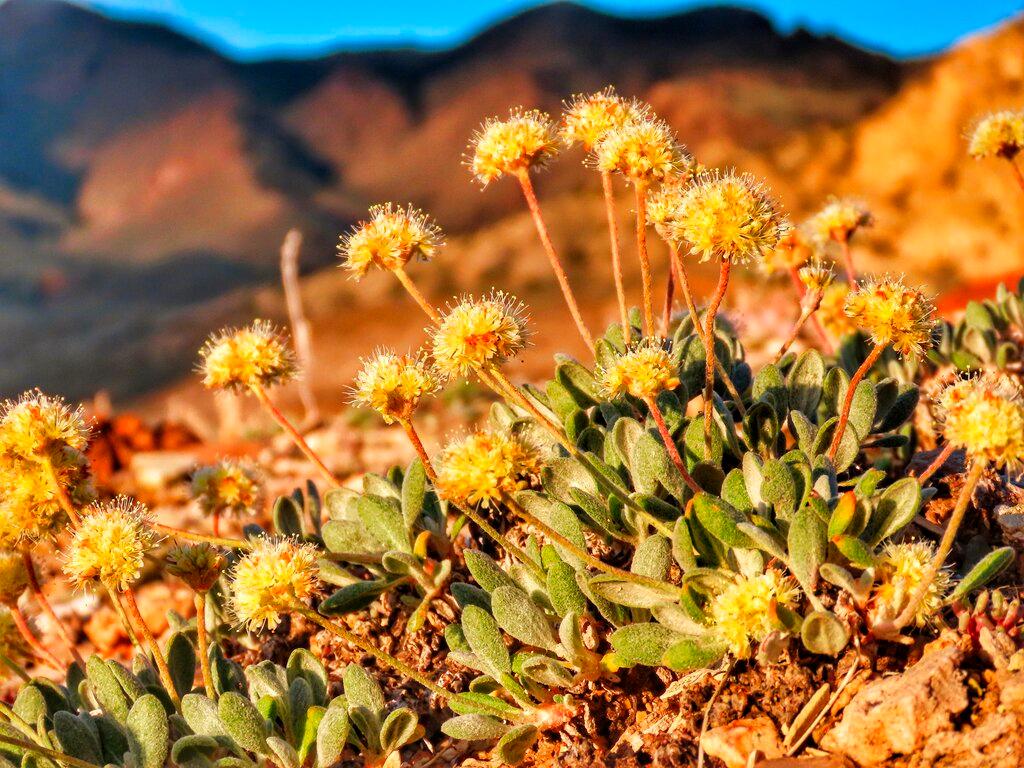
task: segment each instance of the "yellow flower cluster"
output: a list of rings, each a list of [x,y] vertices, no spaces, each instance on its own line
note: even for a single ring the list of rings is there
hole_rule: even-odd
[[[873,224],[873,218],[867,206],[861,201],[848,198],[833,198],[829,199],[824,207],[808,220],[807,225],[817,238],[823,241],[832,240],[839,242],[845,242],[859,229],[869,227]]]
[[[684,155],[668,125],[662,120],[644,114],[608,131],[595,147],[596,161],[598,169],[605,172],[619,172],[630,181],[647,183],[663,179],[674,173],[684,164]]]
[[[211,337],[200,351],[199,369],[203,376],[203,384],[210,389],[242,389],[258,386],[266,387],[293,379],[297,374],[294,356],[285,336],[267,321],[256,320],[250,326],[239,329],[227,329]]]
[[[730,652],[738,658],[749,658],[756,644],[764,640],[778,626],[773,619],[776,606],[793,607],[799,598],[799,590],[794,580],[771,568],[764,573],[748,577],[740,576],[713,599],[710,610],[710,615],[714,629],[728,646]]]
[[[629,101],[617,95],[613,87],[609,86],[601,91],[590,95],[575,95],[567,106],[562,118],[559,134],[566,146],[580,145],[589,153],[611,131],[639,118],[644,114],[645,108],[634,101]]]
[[[98,581],[112,590],[125,591],[139,578],[146,553],[156,545],[157,538],[150,524],[148,512],[144,506],[125,496],[119,496],[110,502],[93,505],[85,511],[75,529],[63,563],[63,570],[73,584],[80,588]]]
[[[857,331],[858,327],[852,318],[847,315],[845,310],[847,298],[851,292],[848,283],[834,280],[824,291],[821,303],[816,314],[828,332],[838,339]]]
[[[450,307],[432,334],[432,356],[437,370],[446,377],[463,376],[475,369],[485,369],[502,363],[518,354],[527,344],[529,336],[523,304],[508,294],[494,292],[478,299],[468,295]]]
[[[338,248],[339,254],[344,260],[343,266],[356,278],[361,278],[374,266],[389,271],[402,267],[415,257],[425,261],[434,257],[442,244],[441,232],[428,216],[411,206],[403,209],[389,203],[369,208],[369,219],[360,223],[349,233],[341,238]]]
[[[908,601],[915,593],[929,571],[935,555],[935,548],[927,542],[917,541],[886,545],[878,558],[876,568],[876,580],[868,607],[870,623],[875,624],[892,619],[900,614]],[[942,609],[945,596],[951,585],[952,580],[949,571],[941,569],[925,591],[924,597],[914,615],[914,625],[922,628],[935,621]]]
[[[788,226],[765,187],[749,175],[720,174],[716,172],[703,174],[688,187],[683,196],[681,211],[672,226],[674,239],[690,243],[691,254],[699,255],[702,261],[712,259],[742,263],[752,259],[760,259],[775,249]]]
[[[673,226],[680,216],[683,209],[683,196],[689,179],[683,175],[674,175],[667,178],[658,189],[648,194],[646,208],[647,219],[654,227],[657,232],[665,241],[677,246],[680,244],[675,240],[676,234]]]
[[[487,120],[471,141],[471,157],[468,163],[472,172],[483,186],[505,175],[514,175],[534,167],[543,166],[557,151],[556,135],[548,115],[537,110],[512,109],[507,119],[493,118]]]
[[[939,407],[943,422],[944,435],[949,442],[965,449],[970,456],[986,460],[997,467],[1009,467],[1016,472],[1024,461],[1024,404],[1019,387],[1004,374],[988,372],[979,377],[962,379],[948,386],[939,397]]]
[[[989,115],[980,120],[974,128],[969,138],[968,152],[971,157],[978,159],[993,157],[999,157],[1012,160],[1024,150],[1024,110],[1004,110]]]
[[[0,604],[8,606],[14,606],[28,585],[28,575],[24,563],[22,555],[10,550],[0,551]]]
[[[351,401],[354,405],[371,408],[379,413],[387,424],[408,421],[423,398],[437,391],[440,385],[439,376],[422,355],[399,355],[387,350],[378,350],[373,356],[362,361],[362,366],[355,380],[351,395]]]
[[[212,545],[203,542],[196,544],[188,544],[176,546],[169,550],[166,556],[167,572],[179,578],[196,592],[208,592],[220,576],[227,564],[226,557]]]
[[[488,429],[475,432],[448,444],[443,450],[439,465],[437,485],[442,497],[459,504],[488,506],[500,501],[503,497],[528,487],[537,481],[542,465],[540,452],[518,435]]]
[[[198,468],[193,474],[191,480],[191,492],[203,511],[209,514],[255,514],[262,505],[263,497],[263,479],[258,468],[247,462],[225,459],[215,464]]]
[[[319,592],[317,548],[288,539],[272,539],[264,538],[256,541],[253,547],[236,565],[232,573],[232,606],[237,620],[254,632],[265,626],[273,630],[281,622],[281,617],[299,603],[306,603]]]
[[[917,355],[931,344],[935,322],[933,318],[934,304],[920,289],[907,287],[898,279],[888,277],[881,280],[866,280],[847,296],[844,312],[861,328],[866,331],[879,346],[890,346],[903,357]]]
[[[834,277],[831,267],[825,265],[818,261],[814,261],[799,269],[797,276],[810,294],[824,293],[832,284]]]
[[[84,451],[89,441],[90,431],[81,408],[72,409],[60,398],[50,397],[38,391],[24,393],[18,400],[5,402],[0,410],[0,452],[32,461],[53,458],[66,449]]]
[[[659,339],[647,338],[639,342],[606,366],[600,366],[596,372],[598,380],[606,395],[610,397],[623,394],[628,394],[641,399],[656,398],[660,392],[674,389],[679,385],[678,370],[664,346]]]

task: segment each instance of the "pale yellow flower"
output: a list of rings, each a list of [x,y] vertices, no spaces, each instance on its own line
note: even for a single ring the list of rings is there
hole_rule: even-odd
[[[263,478],[258,468],[251,463],[229,459],[224,459],[215,464],[198,468],[193,474],[191,480],[191,493],[203,511],[209,514],[253,515],[262,507],[264,497]]]
[[[873,218],[870,211],[862,201],[850,198],[841,198],[831,197],[825,206],[807,221],[807,225],[811,232],[821,241],[833,240],[837,242],[848,241],[857,230],[873,226]]]
[[[866,279],[847,296],[845,307],[846,314],[880,346],[890,346],[902,356],[913,356],[919,354],[932,343],[932,336],[935,326],[933,302],[919,289],[907,287],[898,279],[887,277],[881,280]]]
[[[678,370],[664,346],[659,339],[647,338],[639,342],[623,354],[619,355],[608,365],[600,367],[596,373],[600,385],[607,396],[612,397],[622,394],[628,394],[641,399],[656,398],[662,391],[674,389],[679,386]]]
[[[442,375],[452,377],[465,375],[471,371],[496,366],[517,355],[527,344],[529,337],[524,305],[512,296],[499,292],[477,299],[472,296],[465,296],[448,309],[437,328],[432,331],[432,354],[435,366]]]
[[[408,421],[423,398],[437,391],[440,385],[438,374],[422,355],[399,355],[387,350],[379,350],[369,358],[362,361],[362,366],[356,378],[351,395],[351,402],[360,407],[368,407],[379,413],[387,424]]]
[[[1024,110],[1005,110],[990,114],[979,121],[973,129],[969,138],[968,154],[975,159],[998,157],[1013,160],[1024,148]]]
[[[645,106],[618,96],[613,87],[609,86],[601,91],[588,95],[576,94],[567,106],[562,118],[559,134],[566,145],[570,147],[579,144],[588,152],[593,150],[600,140],[604,138],[608,132],[642,116],[646,110]]]
[[[1024,401],[1020,388],[1005,373],[987,372],[979,377],[961,379],[948,386],[939,397],[939,408],[945,437],[951,444],[964,448],[969,456],[986,460],[997,467],[1007,467],[1017,472],[1024,461]]]
[[[211,337],[200,351],[199,369],[203,376],[203,384],[210,389],[242,389],[258,386],[266,387],[291,380],[298,374],[293,353],[285,336],[267,321],[257,320],[248,327],[237,329],[227,329]]]
[[[756,645],[766,639],[770,633],[778,628],[773,616],[776,606],[791,608],[796,605],[800,592],[795,581],[771,568],[762,574],[751,576],[737,576],[736,581],[713,598],[710,608],[710,618],[715,631],[728,646],[729,651],[738,658],[749,658],[753,653]]]
[[[121,496],[110,502],[93,505],[85,511],[75,529],[64,560],[63,569],[73,585],[80,588],[97,581],[116,591],[126,591],[140,576],[145,556],[156,544],[157,538],[151,526],[148,511],[144,506],[125,496]]]
[[[596,163],[600,171],[621,173],[628,181],[647,183],[662,180],[679,170],[685,163],[684,155],[668,125],[661,120],[645,114],[608,131],[595,147]]]
[[[315,547],[288,539],[272,539],[264,538],[256,541],[253,547],[236,565],[232,572],[231,601],[236,619],[254,632],[265,626],[270,629],[277,627],[282,617],[298,604],[305,604],[319,592],[318,554]]]
[[[472,172],[483,186],[505,175],[515,175],[531,168],[543,166],[557,151],[556,135],[548,115],[537,110],[512,109],[507,119],[489,118],[473,138],[470,145],[471,155],[468,163]]]
[[[876,578],[868,608],[870,623],[875,624],[889,620],[899,615],[924,580],[935,557],[935,548],[926,541],[886,544],[878,558],[876,565]],[[949,571],[941,568],[925,591],[924,596],[913,617],[914,624],[920,628],[933,624],[939,617],[952,581]]]
[[[339,255],[345,260],[343,265],[357,279],[362,277],[374,266],[389,271],[404,267],[410,260],[417,259],[425,261],[432,259],[443,244],[440,229],[423,213],[410,205],[406,208],[395,207],[390,203],[371,207],[369,220],[361,222],[348,234],[342,237],[338,247]]]
[[[454,503],[489,506],[521,489],[528,488],[537,481],[542,467],[540,452],[518,435],[488,429],[479,431],[449,443],[444,449],[439,464],[437,486],[441,495]]]

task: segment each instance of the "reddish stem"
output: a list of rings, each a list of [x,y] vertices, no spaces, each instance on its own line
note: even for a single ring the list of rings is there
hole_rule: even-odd
[[[838,240],[840,248],[847,280],[851,288],[857,287],[857,274],[854,265],[848,237],[843,237]]]
[[[856,390],[859,384],[867,373],[875,364],[884,348],[882,345],[876,344],[851,379],[847,389],[842,408],[833,438],[827,453],[828,458],[833,461],[837,453],[849,420],[849,416]]]
[[[625,292],[622,270],[619,240],[611,173],[607,171],[602,171],[601,176],[610,242],[613,274],[619,309],[624,341],[627,345],[630,343],[631,329],[628,316],[628,309]]]
[[[305,439],[270,399],[265,389],[259,384],[254,384],[250,388],[261,404],[265,408],[275,421],[286,433],[305,456],[316,468],[326,482],[333,487],[338,487],[340,484],[313,449],[308,444]]]
[[[946,462],[956,448],[955,444],[947,442],[941,451],[922,474],[918,477],[919,483],[923,486]]]
[[[664,419],[663,415],[654,398],[648,397],[645,402],[655,422],[662,440],[673,463],[681,474],[685,482],[695,494],[703,491],[688,471]]]
[[[59,618],[42,590],[31,554],[26,550],[22,550],[22,556],[29,583],[29,589],[37,603],[53,624],[75,660],[84,671],[85,662],[79,651],[75,642],[66,626]]]
[[[57,659],[42,643],[34,634],[26,618],[20,608],[15,604],[10,607],[12,618],[19,632],[35,654],[38,657],[55,669],[62,669],[63,665]]]
[[[651,336],[654,332],[653,299],[652,281],[646,236],[646,183],[638,179],[633,182],[636,212],[636,237],[638,254],[641,270],[641,278],[643,313],[643,330],[645,336]]]
[[[708,307],[706,315],[704,339],[706,356],[705,371],[705,384],[703,392],[704,406],[705,459],[710,460],[712,449],[712,440],[711,435],[713,407],[713,391],[716,368],[716,356],[714,346],[716,336],[715,331],[715,319],[726,292],[729,280],[731,265],[731,260],[722,260],[720,267],[719,280]]]

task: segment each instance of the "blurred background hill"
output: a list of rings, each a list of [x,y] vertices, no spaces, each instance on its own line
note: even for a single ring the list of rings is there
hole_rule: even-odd
[[[874,208],[878,224],[857,247],[865,266],[906,273],[936,290],[989,288],[1024,271],[1024,210],[1006,168],[966,158],[963,132],[979,112],[1024,103],[1024,21],[1018,18],[929,59],[899,61],[807,32],[779,34],[765,17],[746,11],[716,7],[659,19],[627,20],[560,3],[525,12],[448,51],[343,53],[314,59],[240,63],[162,26],[124,22],[52,0],[9,0],[0,7],[0,356],[0,393],[11,394],[34,385],[79,398],[105,386],[121,399],[160,390],[186,374],[202,337],[224,322],[245,322],[254,315],[283,317],[277,282],[278,246],[290,226],[302,229],[306,296],[325,393],[349,376],[357,358],[380,342],[415,347],[421,323],[396,287],[379,275],[357,285],[335,268],[335,239],[376,201],[410,202],[432,213],[449,235],[449,246],[431,267],[413,267],[425,290],[440,302],[455,292],[496,285],[524,297],[559,343],[567,336],[543,254],[514,184],[497,184],[482,194],[461,163],[467,139],[483,118],[522,103],[557,113],[565,96],[614,84],[620,93],[648,100],[701,162],[764,175],[796,219],[814,210],[829,193],[858,195]],[[597,326],[612,319],[613,301],[598,184],[578,153],[568,152],[537,180],[546,215]],[[622,188],[623,225],[631,212]]]

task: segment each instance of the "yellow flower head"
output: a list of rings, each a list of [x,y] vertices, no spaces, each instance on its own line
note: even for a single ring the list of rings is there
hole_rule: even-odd
[[[373,265],[386,270],[393,270],[402,267],[415,258],[427,261],[434,257],[442,244],[441,232],[428,216],[410,205],[404,209],[388,203],[371,207],[369,220],[360,222],[351,232],[341,238],[338,248],[339,254],[344,260],[343,266],[356,278],[362,278]]]
[[[606,367],[600,367],[597,372],[598,381],[607,396],[612,397],[622,394],[628,394],[640,399],[655,398],[662,391],[675,389],[679,385],[678,370],[672,362],[670,355],[658,339],[646,338],[636,344],[624,354],[617,356],[615,360]]]
[[[74,532],[64,560],[63,570],[77,588],[97,581],[116,591],[125,591],[139,578],[146,553],[156,545],[157,538],[150,524],[148,511],[144,506],[125,496],[119,496],[111,502],[96,504],[86,510]]]
[[[905,357],[918,354],[931,344],[935,322],[933,318],[934,304],[921,290],[907,287],[898,279],[888,277],[881,280],[867,279],[848,295],[845,306],[845,312],[856,324],[870,335],[875,343],[881,346],[891,346],[896,352]]]
[[[675,175],[667,178],[658,189],[648,194],[646,208],[647,219],[663,239],[672,244],[678,246],[678,242],[674,239],[676,235],[673,225],[678,221],[683,209],[683,200],[686,186],[691,179],[684,175]]]
[[[998,467],[1008,467],[1016,472],[1024,461],[1024,401],[1019,387],[1006,374],[987,372],[979,377],[961,379],[948,386],[939,397],[939,409],[942,417],[944,435],[950,443],[964,448],[970,456],[984,459]]]
[[[973,129],[969,138],[968,152],[970,156],[976,159],[999,157],[1012,160],[1024,150],[1024,110],[1017,111],[1005,110],[988,115],[979,121]]]
[[[208,543],[197,543],[174,546],[166,555],[168,573],[179,578],[196,592],[208,592],[223,572],[227,563],[226,557],[217,549]]]
[[[847,241],[857,230],[872,226],[873,218],[870,211],[863,202],[855,199],[831,197],[825,206],[807,221],[807,225],[816,238],[822,241],[833,240],[837,242]]]
[[[845,309],[847,298],[850,293],[850,289],[847,283],[839,281],[833,281],[825,290],[818,310],[816,314],[828,332],[838,339],[854,333],[858,330],[857,324],[846,314]]]
[[[61,463],[54,463],[53,477],[45,464],[21,460],[6,454],[0,454],[0,547],[13,547],[22,542],[35,542],[52,537],[64,527],[66,516],[59,499],[54,477],[76,507],[91,503],[95,497],[85,455],[67,448],[61,456]]]
[[[191,480],[191,493],[205,513],[212,514],[255,514],[262,505],[264,494],[263,479],[258,469],[253,465],[247,462],[225,459],[215,464],[198,468],[193,474]]]
[[[898,616],[924,579],[934,559],[936,549],[928,542],[918,541],[886,545],[878,558],[876,580],[869,606],[869,617],[872,624]],[[941,569],[928,587],[914,617],[915,626],[922,628],[934,623],[942,609],[945,596],[951,585],[952,579],[947,569]]]
[[[672,226],[674,238],[690,243],[690,252],[701,257],[701,261],[716,259],[738,263],[760,258],[774,250],[788,226],[766,188],[749,175],[721,174],[717,172],[701,174],[687,189],[683,197],[681,213]]]
[[[437,487],[443,497],[458,504],[490,506],[505,497],[530,486],[538,480],[543,461],[538,450],[516,434],[486,429],[449,443],[443,450],[438,473]]]
[[[238,329],[227,329],[211,337],[200,351],[199,369],[203,376],[203,384],[210,389],[243,389],[255,386],[269,386],[293,379],[297,374],[294,356],[285,336],[267,321],[257,320],[247,327]]]
[[[834,275],[832,268],[823,264],[819,261],[814,261],[799,269],[798,274],[800,280],[810,294],[824,293],[833,283]]]
[[[741,576],[713,599],[710,609],[711,621],[718,634],[727,644],[731,653],[740,658],[750,658],[756,644],[762,642],[777,626],[773,619],[775,606],[793,607],[796,603],[800,593],[795,581],[782,575],[772,568],[761,574],[748,577]]]
[[[14,662],[20,662],[30,657],[30,651],[24,639],[18,630],[10,608],[3,606],[0,610],[0,654]]]
[[[89,441],[90,431],[81,408],[72,409],[60,397],[50,397],[37,390],[24,393],[19,399],[5,401],[0,409],[0,451],[15,457],[30,460],[46,459],[59,461],[61,453],[68,449],[79,452],[84,451]]]
[[[470,147],[472,155],[468,163],[472,172],[483,186],[505,175],[514,175],[534,167],[541,167],[558,151],[555,133],[548,115],[537,110],[512,109],[507,119],[489,118],[474,135]]]
[[[673,132],[665,122],[649,115],[644,114],[608,131],[595,147],[596,163],[599,170],[606,172],[618,172],[633,182],[649,182],[663,179],[677,171],[684,163],[684,155],[677,143]]]
[[[25,569],[22,554],[9,550],[2,550],[0,554],[0,604],[8,606],[14,606],[28,585],[28,576]]]
[[[613,87],[609,86],[601,91],[590,95],[576,94],[567,106],[562,118],[559,134],[566,146],[571,147],[579,143],[588,152],[593,150],[598,143],[608,132],[642,116],[647,109],[634,101],[629,101],[617,95]]]
[[[363,361],[353,387],[351,401],[354,405],[371,408],[379,413],[388,424],[398,421],[408,421],[423,398],[437,391],[440,384],[437,373],[422,355],[399,355],[387,350],[378,350],[373,356]]]
[[[771,251],[766,253],[763,264],[765,272],[770,275],[780,273],[786,273],[793,269],[799,269],[811,262],[817,260],[820,254],[820,249],[816,240],[808,235],[807,227],[794,227],[788,230],[780,238],[776,247]]]
[[[490,295],[476,299],[471,295],[464,297],[448,309],[437,328],[432,331],[432,354],[437,370],[446,377],[462,376],[475,369],[484,369],[499,365],[518,354],[527,344],[529,335],[523,304],[509,294],[493,291]]]
[[[237,620],[255,632],[265,626],[273,630],[280,623],[282,615],[290,611],[296,603],[306,603],[319,592],[317,549],[311,545],[281,538],[264,538],[256,541],[253,547],[236,565],[232,573],[232,605]]]

